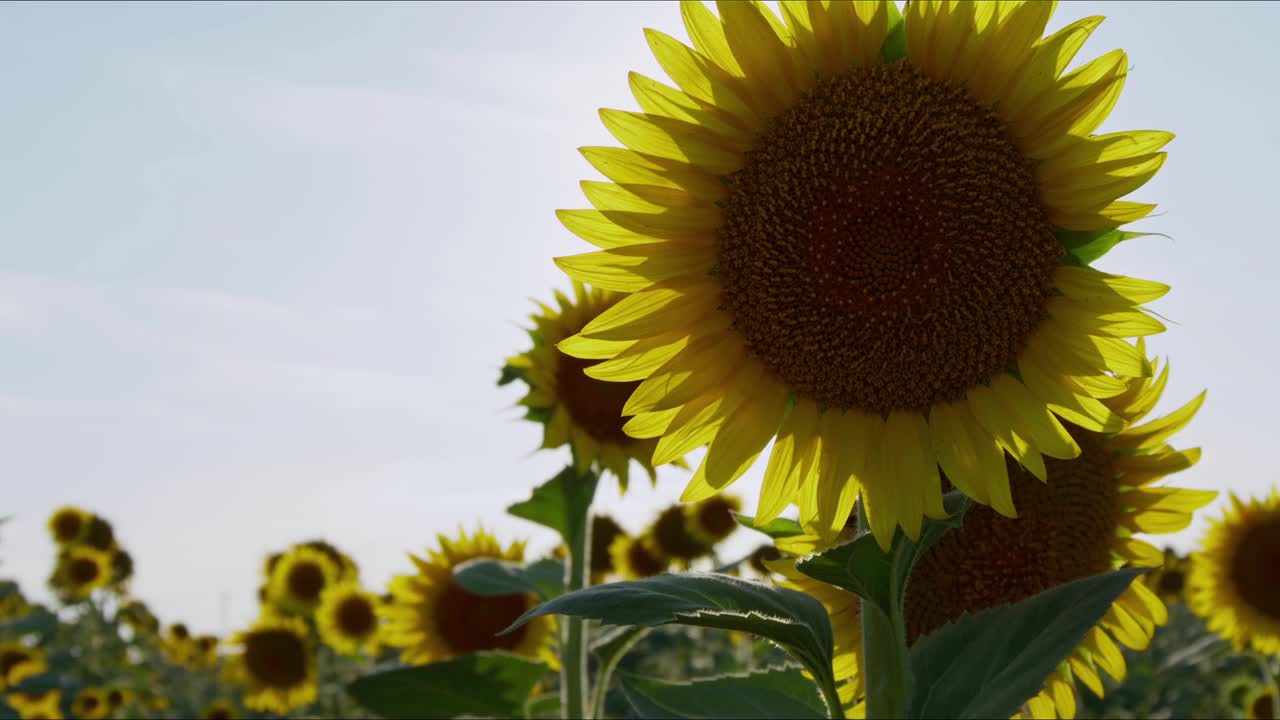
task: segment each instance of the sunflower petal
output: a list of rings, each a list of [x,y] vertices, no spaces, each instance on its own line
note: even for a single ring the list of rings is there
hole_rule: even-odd
[[[756,524],[762,524],[777,517],[796,496],[802,476],[804,459],[818,428],[818,411],[814,402],[801,400],[796,403],[779,430],[764,474],[756,520]]]

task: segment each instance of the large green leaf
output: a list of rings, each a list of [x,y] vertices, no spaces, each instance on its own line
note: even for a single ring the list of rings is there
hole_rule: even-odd
[[[813,681],[804,677],[798,668],[777,668],[741,675],[727,675],[684,683],[671,682],[629,674],[620,674],[620,680],[626,696],[641,718],[687,718],[691,719],[734,718],[757,718],[764,720],[779,718],[826,718],[826,711]]]
[[[790,537],[804,534],[803,528],[794,520],[780,517],[760,526],[754,525],[754,516],[735,513],[735,518],[740,525],[764,534],[775,539]]]
[[[471,654],[427,665],[383,671],[358,678],[347,687],[351,696],[366,709],[391,720],[429,717],[450,718],[464,715],[475,717],[514,717],[521,714],[531,691],[547,670],[543,663],[515,655],[494,652]]]
[[[885,3],[888,9],[889,17],[888,31],[881,50],[881,56],[884,63],[891,63],[906,57],[907,51],[906,47],[904,19],[896,3]]]
[[[669,624],[692,625],[752,633],[773,641],[792,654],[829,687],[833,686],[832,664],[833,642],[830,622],[824,607],[810,595],[783,588],[721,575],[690,573],[599,585],[563,595],[528,611],[512,625],[513,629],[536,617],[557,614],[596,619],[605,624],[651,627]]]
[[[555,597],[563,592],[565,567],[562,562],[552,559],[544,559],[527,566],[516,562],[495,560],[490,558],[476,558],[454,568],[454,580],[469,592],[484,596],[535,593],[544,599]]]
[[[1041,690],[1047,677],[1074,651],[1136,577],[1147,570],[1131,567],[1070,582],[1015,604],[1003,606],[962,618],[917,641],[909,653],[914,683],[908,706],[908,718],[974,718],[1009,717]]]
[[[585,534],[586,510],[594,496],[598,476],[592,471],[580,476],[573,467],[569,466],[534,490],[530,499],[510,506],[506,511],[510,514],[542,525],[560,533],[567,543],[572,544],[574,538]]]

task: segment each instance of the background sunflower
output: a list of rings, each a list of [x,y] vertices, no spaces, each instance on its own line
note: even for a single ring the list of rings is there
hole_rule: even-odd
[[[1260,653],[1272,655],[1280,654],[1280,562],[1280,491],[1273,490],[1267,498],[1244,501],[1231,494],[1230,504],[1221,518],[1213,521],[1203,540],[1200,551],[1193,554],[1187,594],[1191,609],[1207,620],[1210,629],[1219,633],[1239,648],[1249,646]]]

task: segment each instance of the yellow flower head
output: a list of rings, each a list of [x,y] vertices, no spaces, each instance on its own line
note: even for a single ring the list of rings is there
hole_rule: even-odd
[[[679,505],[672,505],[663,510],[644,533],[653,540],[653,548],[661,555],[687,567],[691,560],[709,554],[712,547],[692,531],[685,508]]]
[[[417,574],[396,576],[389,587],[393,600],[382,608],[387,621],[384,640],[390,646],[402,648],[401,660],[411,664],[425,664],[477,651],[501,650],[530,657],[542,657],[553,661],[549,646],[555,626],[551,618],[538,618],[505,635],[497,635],[525,612],[539,603],[537,596],[530,594],[483,596],[470,593],[454,581],[452,569],[471,559],[486,558],[519,562],[523,560],[524,544],[518,541],[504,550],[492,535],[480,529],[473,536],[461,531],[456,540],[438,535],[440,550],[428,550],[427,559],[409,555],[417,570]]]
[[[218,660],[218,652],[220,641],[215,635],[201,635],[192,639],[190,663],[193,667],[200,668],[214,667]]]
[[[1171,548],[1164,548],[1162,565],[1157,569],[1145,575],[1140,579],[1168,605],[1184,602],[1187,583],[1190,567],[1190,559],[1180,555]]]
[[[569,443],[577,470],[582,474],[596,462],[618,477],[621,488],[625,491],[629,477],[629,462],[635,459],[654,481],[656,477],[650,460],[657,445],[657,440],[624,432],[624,405],[639,382],[620,383],[604,382],[598,373],[609,372],[616,364],[557,349],[557,345],[577,332],[620,299],[620,294],[586,287],[575,281],[573,299],[556,290],[557,309],[540,304],[540,313],[531,316],[535,326],[530,332],[533,342],[531,350],[507,360],[508,367],[516,370],[530,389],[519,403],[529,409],[529,417],[544,422],[543,448],[555,448]],[[609,379],[617,380],[629,375],[613,369]],[[640,369],[635,362],[628,360],[633,375]]]
[[[72,715],[83,720],[102,720],[110,715],[111,709],[108,704],[104,691],[99,688],[86,688],[78,693],[72,704]]]
[[[686,525],[690,534],[706,545],[713,546],[723,541],[737,529],[738,524],[734,514],[741,511],[742,504],[739,498],[727,495],[718,495],[684,507]]]
[[[129,600],[118,609],[116,617],[118,621],[129,627],[137,634],[155,634],[159,628],[159,621],[143,602],[136,600]]]
[[[667,571],[671,565],[671,559],[662,553],[652,536],[647,533],[637,536],[618,536],[610,547],[610,552],[616,573],[626,579],[638,579],[654,576]]]
[[[110,553],[118,548],[113,526],[103,518],[94,514],[89,520],[88,528],[83,542],[90,547],[104,553]]]
[[[1160,550],[1134,536],[1138,533],[1162,534],[1176,532],[1189,526],[1193,511],[1210,502],[1217,493],[1154,485],[1166,475],[1191,466],[1199,456],[1198,450],[1178,451],[1163,442],[1192,418],[1197,401],[1154,421],[1138,424],[1156,403],[1167,380],[1167,368],[1153,384],[1150,378],[1126,378],[1126,392],[1108,400],[1113,410],[1128,423],[1119,433],[1105,434],[1067,425],[1082,454],[1075,458],[1046,460],[1041,478],[1009,461],[1012,497],[1019,507],[1018,519],[1007,518],[987,506],[971,506],[961,528],[949,532],[919,559],[912,573],[905,604],[906,632],[910,643],[965,614],[1018,602],[1062,584],[1124,566],[1159,567],[1165,559]],[[1100,671],[1122,682],[1127,672],[1120,645],[1143,651],[1168,616],[1164,603],[1144,582],[1136,581],[1126,590],[1078,648],[1046,682],[1044,690],[1027,704],[1032,717],[1075,717],[1075,680],[1101,696],[1103,690]],[[861,642],[857,597],[797,573],[791,560],[769,564],[800,589],[813,594],[829,608],[835,633],[838,675],[851,680],[845,690],[847,700],[861,694],[857,672]],[[778,543],[785,551],[801,555],[824,545],[815,535]]]
[[[314,703],[317,692],[317,680],[313,648],[306,622],[300,617],[262,617],[250,630],[238,634],[232,642],[241,646],[241,652],[228,663],[227,674],[245,687],[244,704],[249,709],[286,715],[292,710]]]
[[[290,614],[311,615],[318,605],[324,589],[338,582],[342,569],[325,553],[310,547],[297,546],[283,556],[275,566],[268,585],[268,597],[275,608]]]
[[[15,687],[25,679],[39,675],[47,671],[47,666],[44,652],[38,648],[29,647],[17,640],[0,641],[0,690]]]
[[[5,696],[4,700],[18,713],[18,717],[22,720],[62,720],[64,716],[61,711],[61,690],[51,690],[39,695],[27,693],[11,693]]]
[[[118,549],[111,554],[111,564],[112,570],[111,585],[119,589],[123,589],[127,588],[128,581],[133,577],[134,571],[134,564],[131,554],[121,549]]]
[[[556,260],[569,277],[625,296],[558,347],[572,356],[597,361],[594,378],[638,384],[624,405],[629,435],[659,440],[651,461],[659,466],[705,444],[708,451],[681,499],[696,502],[725,488],[749,469],[774,437],[755,518],[768,522],[794,501],[805,524],[816,523],[828,537],[840,530],[860,492],[876,539],[887,547],[897,526],[916,539],[924,516],[943,517],[941,472],[955,488],[1013,518],[1005,453],[1030,470],[1049,458],[1072,459],[1081,453],[1064,421],[1093,432],[1115,433],[1124,421],[1101,401],[1120,390],[1112,374],[1148,375],[1145,359],[1123,340],[1164,330],[1141,306],[1168,291],[1165,285],[1103,273],[1086,265],[1127,233],[1111,230],[1147,215],[1155,206],[1118,199],[1141,186],[1162,166],[1172,134],[1155,130],[1094,135],[1118,99],[1130,63],[1120,50],[1063,73],[1101,18],[1085,18],[1043,38],[1055,2],[911,2],[902,21],[895,3],[783,3],[781,19],[760,2],[718,2],[718,16],[699,2],[683,2],[682,15],[692,46],[648,29],[649,47],[676,87],[633,73],[630,86],[641,111],[601,110],[603,124],[625,148],[587,147],[581,152],[610,181],[581,183],[591,210],[560,210],[562,224],[600,250]]]
[[[84,510],[75,507],[67,506],[55,511],[50,517],[48,525],[53,540],[60,546],[74,545],[83,542],[88,533],[89,525],[92,515]]]
[[[194,641],[188,627],[183,623],[174,623],[168,626],[165,636],[162,640],[162,649],[172,662],[176,664],[185,665],[191,661],[195,653]]]
[[[305,547],[322,553],[327,556],[338,570],[338,582],[358,582],[358,568],[352,558],[327,541],[317,539],[301,543],[298,547]]]
[[[125,688],[113,687],[105,690],[104,695],[108,709],[109,714],[113,713],[119,708],[132,701],[134,694],[132,690]]]
[[[323,641],[339,653],[351,655],[360,654],[362,650],[372,656],[378,645],[380,630],[379,608],[381,603],[376,595],[361,590],[358,585],[350,582],[329,587],[322,593],[320,605],[316,613],[317,628]]]
[[[609,575],[615,572],[615,568],[610,548],[617,538],[625,536],[626,532],[612,517],[605,515],[596,515],[592,517],[590,567],[593,585],[601,582]]]
[[[53,587],[71,599],[82,599],[88,597],[93,590],[104,587],[110,582],[112,575],[110,555],[86,545],[69,547],[62,550],[51,583]]]
[[[1209,628],[1232,642],[1237,649],[1250,646],[1259,653],[1270,655],[1280,653],[1280,561],[1280,491],[1274,490],[1267,499],[1243,501],[1233,495],[1223,517],[1210,526],[1199,552],[1193,554],[1188,590],[1188,603],[1193,612],[1207,619]]]
[[[9,581],[0,581],[0,620],[18,619],[27,615],[32,609],[16,583]]]
[[[229,701],[223,700],[216,700],[205,707],[199,716],[199,720],[238,720],[242,717],[234,704]]]
[[[1245,720],[1274,720],[1280,707],[1277,703],[1277,697],[1274,689],[1267,687],[1260,687],[1245,701]]]

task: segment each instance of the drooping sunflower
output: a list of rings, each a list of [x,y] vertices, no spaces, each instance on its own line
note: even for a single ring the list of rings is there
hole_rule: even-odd
[[[337,652],[349,655],[358,655],[363,651],[372,656],[378,645],[380,628],[379,612],[380,600],[376,595],[361,590],[359,586],[350,582],[331,586],[322,593],[320,604],[316,612],[317,627],[321,638]]]
[[[1163,554],[1163,562],[1159,568],[1143,576],[1141,580],[1167,604],[1184,602],[1185,593],[1190,565],[1190,558],[1180,555],[1171,548],[1165,548]]]
[[[723,541],[737,529],[738,524],[734,514],[741,510],[741,500],[735,496],[719,495],[684,507],[687,528],[694,537],[708,546],[714,546]]]
[[[1154,485],[1167,475],[1188,468],[1199,459],[1199,449],[1178,451],[1164,442],[1187,423],[1201,404],[1202,396],[1166,416],[1138,425],[1158,401],[1168,378],[1167,368],[1156,378],[1124,378],[1126,391],[1106,400],[1111,411],[1125,419],[1126,426],[1118,433],[1102,434],[1070,424],[1066,425],[1082,452],[1077,458],[1046,460],[1041,478],[1008,459],[1012,499],[1021,507],[1019,519],[1006,518],[989,506],[975,505],[969,511],[961,528],[951,531],[921,557],[912,573],[904,607],[908,643],[966,614],[1017,602],[1062,584],[1124,566],[1159,567],[1165,556],[1135,533],[1166,534],[1187,528],[1194,511],[1211,501],[1217,493]],[[1164,602],[1143,582],[1133,582],[1071,656],[1047,680],[1043,691],[1027,703],[1027,714],[1034,718],[1075,717],[1075,680],[1102,696],[1101,671],[1121,682],[1127,669],[1119,645],[1143,651],[1157,628],[1169,619]],[[829,609],[836,638],[837,673],[850,680],[844,691],[846,701],[860,694],[858,671],[861,640],[857,596],[799,574],[791,560],[769,564],[793,585],[816,596]],[[788,538],[778,546],[790,554],[805,554],[826,544],[815,535]]]
[[[439,550],[429,550],[425,559],[409,554],[417,570],[417,574],[396,576],[389,585],[393,600],[381,610],[387,621],[384,640],[390,646],[401,648],[401,661],[412,664],[425,664],[477,651],[502,650],[530,657],[542,657],[554,663],[549,646],[555,626],[551,617],[538,618],[505,635],[497,635],[540,601],[535,594],[484,596],[471,593],[454,581],[453,568],[476,557],[519,562],[523,560],[524,542],[515,542],[504,550],[494,536],[482,530],[470,535],[461,530],[456,540],[438,534]]]
[[[62,594],[72,599],[84,599],[94,590],[105,586],[111,581],[111,555],[86,545],[69,547],[62,550],[50,584]]]
[[[1242,501],[1233,494],[1222,518],[1212,523],[1198,552],[1192,554],[1192,564],[1187,591],[1189,608],[1208,621],[1208,627],[1232,642],[1238,650],[1248,646],[1260,653],[1268,655],[1280,654],[1280,570],[1280,491],[1274,489],[1267,499]]]
[[[85,537],[83,541],[88,546],[105,553],[110,553],[118,547],[113,527],[110,522],[95,514],[90,517]]]
[[[328,587],[338,582],[341,572],[340,567],[324,552],[308,546],[296,546],[281,557],[275,565],[268,584],[268,597],[275,608],[288,614],[311,615],[319,604],[321,593]]]
[[[102,720],[107,717],[110,712],[103,689],[98,688],[87,688],[79,691],[72,704],[72,716],[86,720]]]
[[[77,544],[83,541],[87,535],[92,514],[76,507],[66,506],[55,511],[50,517],[48,525],[52,537],[57,544],[63,546]]]
[[[640,579],[657,575],[667,571],[671,565],[671,559],[659,550],[655,541],[651,535],[644,534],[636,536],[618,536],[610,547],[610,552],[616,573],[626,579]]]
[[[1120,199],[1156,174],[1173,134],[1154,130],[1093,135],[1119,96],[1129,64],[1119,49],[1062,74],[1101,18],[1087,17],[1043,38],[1054,2],[910,2],[903,20],[894,3],[782,3],[782,20],[760,2],[719,2],[719,18],[698,1],[681,3],[692,48],[661,32],[645,30],[652,51],[677,88],[632,73],[630,86],[643,112],[602,109],[600,118],[624,148],[584,147],[586,159],[611,182],[583,182],[592,210],[559,211],[563,225],[601,250],[556,260],[573,279],[627,295],[558,347],[572,356],[600,360],[593,377],[639,384],[624,405],[628,435],[659,439],[652,461],[658,466],[705,444],[709,449],[681,499],[696,502],[740,478],[774,437],[756,518],[765,523],[796,501],[803,521],[830,535],[840,530],[860,491],[877,541],[887,546],[897,525],[915,539],[924,516],[944,516],[939,468],[964,493],[1013,517],[1004,453],[1031,470],[1049,458],[1070,459],[1081,453],[1062,421],[1096,432],[1117,432],[1124,422],[1100,400],[1122,391],[1111,374],[1149,375],[1143,357],[1121,340],[1164,330],[1141,306],[1168,291],[1165,285],[1100,272],[1087,265],[1116,241],[1134,236],[1115,229],[1147,215],[1155,206]]]
[[[1245,719],[1250,720],[1274,720],[1277,716],[1278,705],[1276,691],[1269,687],[1260,687],[1245,701]]]
[[[237,635],[232,642],[241,646],[241,652],[228,662],[226,674],[245,687],[244,704],[249,709],[288,715],[291,710],[311,704],[317,696],[317,678],[313,650],[307,625],[303,618],[263,615],[251,629]]]
[[[112,576],[110,584],[114,587],[121,590],[127,590],[129,580],[133,577],[134,571],[134,563],[131,554],[123,550],[117,549],[111,556]]]
[[[501,384],[519,378],[528,385],[529,391],[519,402],[528,409],[528,417],[544,424],[543,448],[555,448],[568,444],[578,473],[583,473],[596,463],[616,476],[624,492],[628,484],[630,461],[635,459],[649,475],[651,482],[657,479],[651,461],[658,442],[654,439],[635,438],[623,431],[623,405],[647,369],[641,364],[631,363],[628,369],[619,369],[616,363],[606,364],[588,354],[570,353],[556,347],[620,300],[621,294],[584,286],[575,281],[572,300],[559,291],[554,292],[558,308],[539,303],[540,312],[530,316],[535,326],[529,333],[534,346],[520,355],[508,358]],[[607,371],[610,380],[619,381],[635,376],[633,382],[605,382],[597,375]]]
[[[18,713],[18,717],[22,720],[62,720],[64,716],[61,711],[61,690],[50,690],[40,695],[22,692],[7,694],[4,699],[12,709]]]
[[[226,700],[216,700],[205,707],[199,716],[199,720],[237,720],[242,717],[234,704]]]
[[[25,679],[39,675],[47,671],[47,666],[44,652],[38,648],[30,647],[16,640],[0,641],[0,689],[15,687]]]
[[[590,570],[593,584],[599,584],[609,575],[616,571],[610,548],[617,538],[625,536],[626,532],[612,517],[605,515],[596,515],[592,517],[591,539]]]

